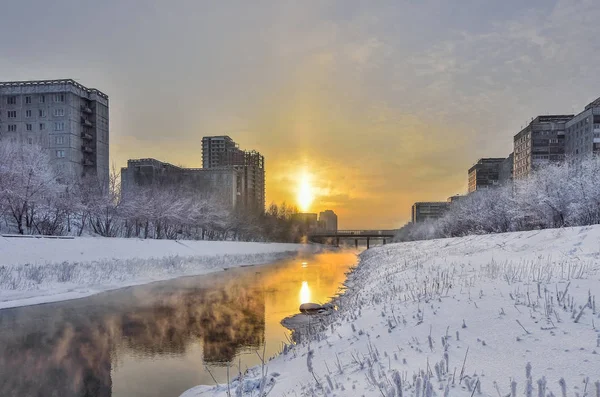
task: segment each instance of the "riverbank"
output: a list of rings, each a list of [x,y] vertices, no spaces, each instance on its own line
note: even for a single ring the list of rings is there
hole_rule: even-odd
[[[77,238],[67,239],[0,237],[0,309],[4,308],[81,298],[105,291],[185,276],[204,274],[238,266],[264,264],[303,252],[315,252],[319,250],[318,246],[294,244],[203,241],[148,240],[116,238]]]
[[[235,379],[230,386],[231,395],[255,395],[261,388],[276,396],[301,395],[429,396],[433,395],[482,396],[531,395],[594,395],[600,391],[600,307],[595,306],[600,294],[600,226],[592,226],[391,244],[365,251],[361,256],[359,265],[346,282],[348,289],[336,302],[340,308],[337,312],[311,324],[310,333],[264,366],[251,369],[240,379]],[[181,396],[228,396],[228,387],[222,386],[197,386]]]

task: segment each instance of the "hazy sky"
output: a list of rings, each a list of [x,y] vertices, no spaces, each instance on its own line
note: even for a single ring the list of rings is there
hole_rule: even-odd
[[[187,166],[201,166],[201,136],[228,134],[245,149],[256,149],[266,156],[268,201],[295,203],[298,175],[307,169],[318,196],[311,210],[334,209],[339,215],[341,228],[390,228],[402,225],[409,217],[413,201],[442,200],[467,189],[467,170],[479,157],[502,157],[512,152],[512,137],[527,121],[538,114],[578,112],[600,94],[600,3],[596,0],[481,0],[299,1],[101,0],[21,0],[4,2],[0,11],[0,80],[72,78],[108,93],[111,103],[111,162],[120,168],[128,158],[150,157]]]

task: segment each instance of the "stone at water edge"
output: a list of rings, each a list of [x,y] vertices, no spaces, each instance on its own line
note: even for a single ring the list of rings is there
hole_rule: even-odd
[[[319,311],[319,310],[324,308],[320,305],[315,303],[304,303],[300,305],[299,310],[302,313],[308,314],[311,313],[315,313]]]

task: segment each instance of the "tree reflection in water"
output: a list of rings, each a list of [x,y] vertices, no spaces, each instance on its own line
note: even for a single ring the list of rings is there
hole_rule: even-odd
[[[223,365],[233,360],[241,351],[259,349],[265,342],[266,302],[278,317],[275,324],[284,317],[298,310],[298,297],[290,294],[307,276],[312,285],[321,285],[317,298],[324,300],[334,292],[351,262],[344,267],[336,267],[334,262],[327,269],[320,267],[311,273],[306,267],[297,273],[298,260],[288,261],[266,267],[241,269],[200,277],[192,277],[112,292],[74,301],[4,310],[0,310],[0,396],[113,396],[113,380],[123,357],[131,356],[141,360],[155,360],[173,356],[184,356],[193,350],[192,345],[202,344],[204,362]],[[170,394],[176,395],[194,384],[183,384]],[[279,340],[284,338],[283,331],[277,330]],[[204,372],[200,366],[192,371]],[[151,382],[154,375],[146,374]]]

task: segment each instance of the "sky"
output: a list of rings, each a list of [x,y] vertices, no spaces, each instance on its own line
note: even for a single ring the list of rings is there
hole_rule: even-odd
[[[539,114],[576,113],[600,95],[600,2],[593,0],[456,0],[342,0],[272,1],[118,0],[88,1],[77,0],[21,0],[4,3],[0,15],[0,77],[1,81],[71,78],[110,95],[110,162],[119,169],[130,158],[153,158],[190,167],[201,167],[201,137],[207,135],[229,135],[244,149],[254,149],[265,155],[267,202],[296,204],[301,181],[308,181],[314,197],[310,212],[333,209],[338,215],[340,228],[397,228],[410,219],[410,207],[414,201],[437,201],[467,191],[467,169],[481,157],[506,157],[512,150],[512,137],[529,121]]]

